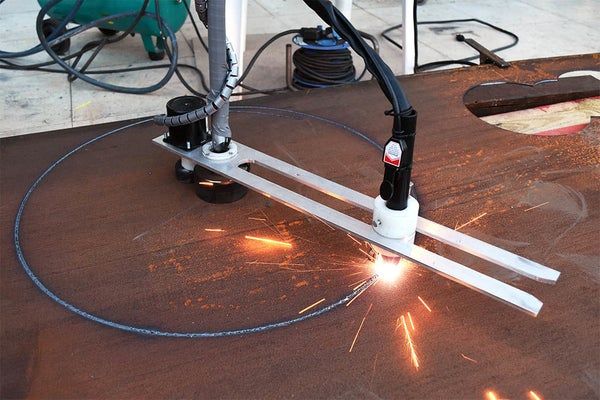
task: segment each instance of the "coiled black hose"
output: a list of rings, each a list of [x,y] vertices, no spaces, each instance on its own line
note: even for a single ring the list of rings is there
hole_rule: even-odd
[[[305,48],[300,48],[293,53],[293,62],[295,67],[293,75],[293,85],[298,88],[309,88],[333,86],[341,84],[351,83],[355,81],[356,70],[353,64],[352,56],[349,49],[325,50],[316,50]]]
[[[294,318],[267,323],[251,327],[244,327],[228,330],[206,331],[171,331],[134,325],[124,322],[115,321],[103,316],[93,314],[63,298],[44,283],[38,276],[27,260],[21,242],[21,221],[29,200],[31,196],[50,173],[70,157],[91,145],[113,135],[126,132],[128,128],[149,123],[153,119],[147,119],[128,124],[101,134],[81,144],[54,161],[31,185],[20,202],[15,219],[13,231],[13,241],[18,261],[24,271],[37,288],[52,300],[72,313],[103,326],[134,334],[156,337],[183,338],[191,339],[198,338],[211,338],[237,336],[259,333],[288,326],[320,316],[350,302],[378,281],[378,275],[373,275],[363,283],[333,303]],[[305,119],[314,119],[343,129],[369,143],[380,151],[382,146],[366,135],[352,128],[338,122],[323,117],[296,111],[263,106],[232,106],[232,111],[261,114],[284,118]]]

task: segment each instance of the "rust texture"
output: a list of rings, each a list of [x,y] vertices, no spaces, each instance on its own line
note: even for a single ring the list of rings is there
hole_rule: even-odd
[[[563,271],[555,287],[531,282],[420,236],[417,243],[529,291],[546,303],[537,320],[418,267],[410,267],[395,285],[376,284],[350,305],[300,325],[253,336],[210,340],[182,340],[141,337],[101,327],[71,314],[40,293],[19,268],[12,243],[12,226],[18,203],[30,183],[53,161],[72,147],[109,129],[106,125],[1,140],[1,162],[1,398],[416,398],[481,398],[491,389],[501,398],[526,398],[530,390],[546,398],[598,398],[600,381],[599,163],[597,122],[578,135],[543,137],[518,134],[495,128],[478,119],[462,104],[465,92],[480,83],[501,80],[531,83],[575,69],[591,69],[599,64],[598,55],[516,62],[506,70],[485,66],[399,78],[420,115],[413,176],[424,216]],[[367,257],[353,238],[254,193],[231,205],[208,205],[196,198],[192,187],[176,182],[173,172],[174,158],[152,145],[150,139],[161,133],[159,126],[147,125],[96,143],[67,161],[48,177],[31,199],[23,220],[23,243],[29,262],[50,288],[79,307],[120,322],[172,330],[214,330],[253,325],[292,317],[324,298],[323,305],[341,296],[369,276]],[[234,113],[230,119],[237,140],[371,195],[376,195],[383,170],[379,152],[342,130],[313,120],[281,118],[262,114]],[[243,101],[248,104],[288,108],[331,118],[364,132],[383,143],[389,136],[391,120],[382,114],[388,105],[374,82],[368,82],[341,88],[288,94]],[[293,245],[272,247],[244,236],[265,237]],[[311,195],[311,190],[288,182],[297,191]],[[367,219],[368,215],[337,205]]]

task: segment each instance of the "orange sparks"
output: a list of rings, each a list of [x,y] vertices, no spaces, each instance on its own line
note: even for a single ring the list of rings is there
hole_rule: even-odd
[[[532,400],[542,400],[542,397],[535,392],[531,390],[528,393],[529,398]]]
[[[378,253],[372,266],[373,272],[381,278],[385,282],[391,284],[398,281],[398,280],[406,269],[407,263],[403,260],[396,262],[388,262]]]
[[[372,261],[374,261],[375,260],[372,255],[371,255],[367,252],[360,248],[358,250],[364,254]]]
[[[347,303],[346,306],[347,307],[355,300],[366,291],[367,288],[364,289],[358,292],[358,294]],[[355,290],[359,288],[364,282],[363,282],[354,289],[352,290]]]
[[[214,183],[210,182],[202,181],[197,183],[200,184],[198,185],[210,187],[214,186]]]
[[[415,367],[418,371],[419,366],[419,362],[418,357],[415,350],[414,345],[412,341],[404,315],[403,314],[400,318],[404,331],[408,347],[410,351],[411,362]]]
[[[407,312],[409,322],[411,326],[413,332],[415,331],[415,327],[411,316],[410,312]]]
[[[299,263],[290,263],[284,262],[280,263],[272,262],[249,261],[244,263],[247,263],[245,264],[257,265],[261,265],[280,266],[305,266],[305,264]]]
[[[353,290],[355,290],[362,286],[368,279],[366,279],[364,280],[356,285],[357,286],[353,287]]]
[[[357,275],[366,273],[368,271],[360,271],[347,275],[345,276],[348,277],[349,277]],[[351,285],[350,285],[348,286],[353,286]]]
[[[455,228],[457,231],[466,226],[478,220],[488,214],[485,212],[480,215],[461,225]]]
[[[463,359],[464,357],[464,359],[477,364],[478,362],[478,361],[465,355],[462,352],[461,355]]]
[[[429,312],[432,312],[431,308],[430,308],[424,300],[419,296],[417,296],[419,300],[423,305]]]
[[[204,230],[208,232],[224,232],[224,229],[216,228],[205,228]]]
[[[265,221],[267,221],[267,219],[263,218],[252,217],[248,217],[249,220]]]
[[[348,285],[348,287],[353,287],[353,290],[357,287],[359,286],[367,280],[369,278],[364,278],[360,280],[355,282]]]
[[[372,308],[373,304],[371,303],[365,315],[362,320],[360,325],[357,331],[353,341],[349,350],[349,353],[351,353],[356,342],[360,332],[367,317]]]
[[[288,242],[280,241],[272,239],[259,237],[251,236],[246,235],[245,238],[249,240],[259,241],[268,244],[282,246],[290,248],[292,247],[292,244]]]
[[[355,242],[360,246],[362,246],[362,243],[356,239],[348,233],[347,232],[347,236]]]
[[[539,207],[541,207],[545,205],[549,204],[549,202],[546,202],[541,204],[525,209],[524,212],[525,212],[535,209]]]
[[[298,314],[301,314],[307,311],[321,303],[325,301],[325,298],[322,298],[322,299],[305,308],[301,310],[300,310]]]
[[[488,391],[487,391],[485,395],[487,400],[498,400],[498,397],[496,393],[490,390]]]

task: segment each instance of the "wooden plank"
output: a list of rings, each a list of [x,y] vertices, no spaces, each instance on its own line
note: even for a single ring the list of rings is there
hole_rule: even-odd
[[[559,103],[527,109],[482,117],[485,122],[510,131],[528,134],[547,135],[555,135],[574,134],[579,132],[587,126],[593,117],[600,118],[600,95],[599,97],[589,98]]]
[[[600,92],[600,81],[592,76],[563,77],[555,81],[546,81],[531,85],[515,84],[509,83],[479,86],[474,87],[465,94],[464,101],[467,108],[480,117],[521,110],[547,105],[599,96]]]

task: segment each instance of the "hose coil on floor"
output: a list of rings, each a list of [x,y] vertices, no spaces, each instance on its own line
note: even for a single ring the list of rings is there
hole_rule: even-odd
[[[356,79],[356,70],[354,66],[351,53],[348,48],[331,50],[331,49],[316,50],[305,48],[300,48],[293,53],[293,61],[295,68],[293,74],[293,85],[298,88],[314,88],[332,86],[354,82]]]

